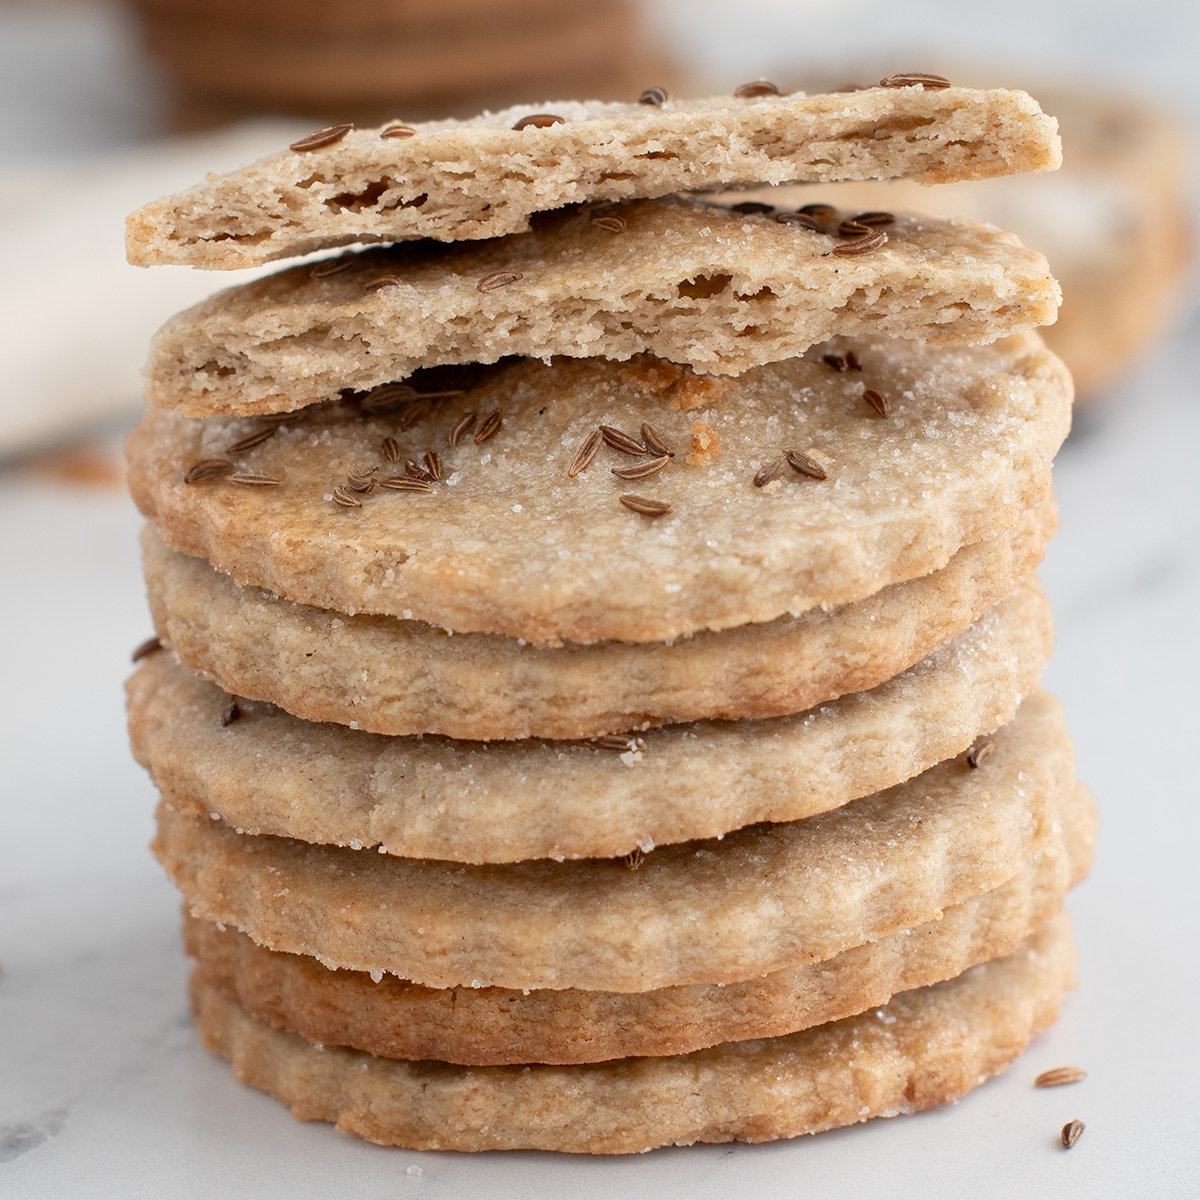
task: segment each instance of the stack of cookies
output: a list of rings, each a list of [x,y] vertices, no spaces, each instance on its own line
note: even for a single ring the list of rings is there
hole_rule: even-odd
[[[631,60],[637,55],[638,25],[630,0],[337,0],[255,0],[132,0],[148,49],[164,70],[173,88],[176,126],[192,129],[262,114],[354,117],[361,121],[379,121],[396,113],[474,113],[482,104],[497,105],[525,97],[530,86],[550,94],[582,85],[588,94],[608,98],[628,92]]]
[[[699,1141],[770,1140],[954,1100],[1001,1068],[1055,1015],[1073,963],[1060,903],[1089,863],[1094,822],[1056,703],[1037,689],[1051,639],[1050,615],[1033,573],[1056,523],[1049,467],[1070,423],[1071,378],[1033,330],[1055,319],[1059,293],[1042,257],[993,227],[891,213],[707,202],[677,194],[778,183],[909,177],[929,183],[1056,167],[1056,127],[1024,93],[953,88],[932,76],[897,76],[859,92],[803,97],[757,81],[731,96],[683,104],[652,90],[636,105],[557,103],[407,129],[325,129],[272,158],[145,207],[129,220],[131,260],[227,269],[357,243],[376,243],[225,291],[167,323],[150,350],[147,415],[127,445],[160,652],[147,654],[129,685],[132,742],[162,793],[156,851],[184,896],[196,1018],[206,1044],[302,1118],[330,1120],[375,1142],[419,1148],[628,1152]]]

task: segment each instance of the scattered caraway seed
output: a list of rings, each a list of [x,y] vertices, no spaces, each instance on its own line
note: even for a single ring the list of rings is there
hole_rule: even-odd
[[[608,216],[602,215],[591,218],[591,224],[613,234],[624,234],[627,229],[627,222],[619,216]]]
[[[637,748],[636,740],[628,735],[614,734],[592,738],[590,743],[599,749],[621,752],[633,751]]]
[[[332,493],[333,502],[338,506],[349,509],[357,509],[362,508],[362,502],[344,486],[338,486]]]
[[[402,404],[409,404],[416,400],[416,389],[411,387],[406,383],[386,383],[370,390],[362,399],[362,412],[372,416],[378,413],[388,413],[395,408],[400,408]]]
[[[747,99],[761,98],[766,96],[782,94],[777,85],[765,80],[760,80],[741,85],[733,92],[734,98]]]
[[[393,121],[381,128],[380,137],[384,139],[406,139],[416,135],[416,129],[410,125],[399,121]]]
[[[873,252],[883,246],[888,241],[888,234],[882,229],[875,229],[867,234],[852,241],[835,246],[831,252],[834,256],[843,257],[857,256]]]
[[[1064,1149],[1070,1149],[1078,1142],[1085,1128],[1084,1122],[1074,1119],[1065,1124],[1061,1131],[1061,1143]]]
[[[381,445],[383,454],[386,460],[390,463],[395,464],[400,461],[400,449],[399,445],[393,437],[385,437],[382,441]]]
[[[618,478],[627,481],[641,480],[657,473],[667,466],[670,461],[670,455],[664,455],[624,468],[612,468],[612,474]]]
[[[440,457],[435,450],[428,450],[424,457],[424,461],[426,470],[430,479],[436,482],[442,480],[442,466]]]
[[[276,433],[276,426],[270,425],[252,432],[239,439],[225,449],[227,454],[239,454],[247,451],[263,443]]]
[[[995,743],[991,741],[984,741],[971,748],[967,753],[966,759],[970,769],[979,769],[995,751]]]
[[[669,92],[665,88],[658,86],[654,86],[644,90],[639,97],[637,103],[644,105],[648,105],[661,106],[669,100]]]
[[[407,430],[433,412],[433,402],[425,397],[421,397],[401,407],[398,411],[397,424],[398,429],[402,431]]]
[[[373,490],[376,482],[374,478],[377,467],[356,469],[348,474],[347,485],[352,491],[361,494],[366,494]]]
[[[889,76],[879,81],[878,86],[888,88],[899,88],[917,86],[933,90],[945,89],[952,86],[949,80],[939,75],[917,72],[908,72]]]
[[[406,476],[386,478],[380,482],[380,487],[391,491],[433,494],[434,489],[431,483]]]
[[[645,852],[638,847],[622,857],[626,867],[631,870],[637,870],[642,864],[646,857]]]
[[[429,481],[432,477],[430,473],[412,460],[408,460],[405,465],[405,474],[411,478]]]
[[[881,417],[887,417],[890,413],[890,403],[886,396],[874,389],[864,389],[863,398]]]
[[[345,255],[316,263],[310,272],[310,276],[313,280],[328,278],[344,271],[355,265],[358,258],[354,255]]]
[[[797,210],[799,214],[811,216],[819,220],[830,220],[838,216],[838,211],[836,207],[823,203],[812,203],[803,206]]]
[[[450,431],[448,437],[448,444],[452,447],[457,446],[463,437],[471,431],[476,421],[476,414],[473,410],[464,414]]]
[[[844,358],[835,354],[827,354],[823,356],[822,361],[836,372],[841,373],[845,371],[847,365]]]
[[[226,482],[246,487],[269,487],[282,485],[283,480],[279,477],[259,473],[245,472],[235,472],[225,476]]]
[[[512,126],[512,130],[519,131],[529,128],[543,128],[566,123],[566,119],[560,116],[546,113],[529,115],[521,119]]]
[[[241,718],[241,710],[237,701],[233,699],[224,709],[220,718],[220,726],[227,727]]]
[[[303,153],[326,147],[341,141],[351,131],[355,128],[354,123],[343,123],[325,127],[316,131],[297,141],[290,144],[289,148],[293,151]]]
[[[396,275],[387,275],[374,279],[365,285],[366,292],[374,292],[396,286],[400,286],[401,281]]]
[[[131,661],[135,663],[155,652],[162,649],[162,641],[156,636],[148,639],[135,648],[131,656]]]
[[[522,279],[522,274],[518,272],[508,272],[500,271],[491,273],[480,280],[476,286],[477,290],[482,293],[486,293],[504,288]]]
[[[210,459],[195,463],[186,471],[183,478],[185,484],[192,484],[211,479],[226,477],[234,471],[234,465],[226,460],[218,459]]]
[[[274,425],[278,425],[286,423],[297,424],[302,423],[306,418],[307,413],[303,410],[294,410],[290,412],[263,414],[256,415],[256,420]]]
[[[848,350],[845,356],[845,365],[847,370],[859,372],[863,369],[861,363],[856,354],[853,350]]]
[[[635,513],[650,517],[657,517],[671,513],[671,507],[669,503],[633,494],[624,494],[618,497],[621,504]]]
[[[775,212],[775,206],[766,203],[750,201],[745,201],[731,205],[729,211],[747,215],[767,215]]]
[[[591,431],[580,446],[575,455],[568,470],[568,477],[573,478],[588,467],[595,459],[603,440],[602,432],[598,429]]]
[[[869,227],[858,223],[852,219],[843,219],[838,226],[837,232],[840,237],[849,238],[854,238],[861,237],[870,233]]]
[[[1086,1071],[1078,1067],[1070,1066],[1065,1066],[1052,1069],[1042,1073],[1034,1080],[1034,1086],[1038,1088],[1054,1087],[1070,1084],[1081,1081],[1086,1078]]]
[[[779,478],[788,463],[784,457],[780,457],[760,469],[753,478],[754,487],[763,487],[774,480]]]
[[[652,426],[644,422],[641,426],[641,432],[644,445],[651,454],[658,456],[665,455],[669,457],[674,457],[674,452],[668,448],[662,439]]]
[[[478,445],[492,438],[501,427],[504,415],[500,409],[495,409],[485,418],[473,436],[473,441]]]
[[[822,232],[822,226],[819,220],[808,214],[796,212],[797,213],[780,213],[775,216],[775,222],[790,227],[807,229],[816,232]]]
[[[784,455],[788,466],[798,473],[817,480],[824,480],[828,477],[826,471],[813,459],[807,455],[796,451],[789,451]]]
[[[884,211],[870,211],[857,214],[852,220],[860,226],[874,227],[890,225],[895,222],[894,214]]]
[[[622,453],[640,457],[646,455],[647,451],[644,445],[631,436],[612,426],[602,425],[599,430],[606,444]]]

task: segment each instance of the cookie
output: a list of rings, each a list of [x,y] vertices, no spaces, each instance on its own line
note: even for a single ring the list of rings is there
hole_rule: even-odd
[[[598,0],[588,5],[565,5],[551,15],[537,9],[525,20],[518,9],[513,13],[494,12],[489,20],[411,22],[401,29],[326,32],[292,24],[275,28],[143,13],[143,26],[148,48],[185,87],[276,102],[294,97],[307,103],[348,104],[381,101],[399,104],[463,90],[477,90],[516,85],[535,86],[547,63],[591,73],[621,59],[634,42],[634,14],[627,4]]]
[[[304,96],[248,98],[192,88],[174,88],[170,117],[170,128],[178,133],[206,129],[271,115],[305,119],[312,129],[350,121],[360,127],[382,126],[399,118],[409,124],[449,118],[469,119],[484,110],[496,110],[524,102],[534,87],[542,95],[581,94],[596,100],[623,102],[642,91],[648,79],[676,88],[679,70],[660,56],[647,55],[644,47],[613,62],[598,63],[585,71],[557,60],[541,64],[538,71],[521,80],[484,89],[463,90],[453,75],[444,80],[446,90],[400,102],[382,99],[352,104],[340,99],[315,102]]]
[[[198,917],[235,926],[268,948],[312,955],[327,966],[390,973],[433,987],[461,986],[643,991],[682,984],[733,982],[831,955],[936,918],[946,908],[1009,881],[1049,839],[1057,807],[1073,784],[1073,757],[1057,703],[1039,692],[1025,701],[1014,720],[991,737],[995,750],[977,770],[960,757],[937,766],[902,785],[802,821],[741,829],[720,840],[659,847],[633,871],[622,858],[477,866],[396,857],[271,837],[240,835],[218,820],[187,817],[161,804],[155,851]]]
[[[1082,788],[1075,788],[1057,819],[1061,827],[1049,846],[1008,883],[944,911],[940,919],[843,952],[829,959],[722,986],[696,985],[629,994],[575,990],[527,992],[497,988],[430,989],[388,976],[376,982],[366,973],[330,970],[309,957],[266,950],[236,930],[190,917],[184,923],[185,944],[202,982],[225,992],[254,1017],[318,1043],[351,1047],[384,1057],[478,1065],[599,1062],[623,1057],[680,1055],[723,1042],[779,1036],[852,1015],[887,1002],[894,994],[954,977],[975,964],[1012,953],[1026,936],[1059,912],[1064,893],[1087,873],[1095,831],[1094,801]]]
[[[1054,321],[1059,293],[1042,257],[992,227],[898,216],[886,228],[888,243],[871,253],[841,258],[833,252],[849,244],[836,230],[858,210],[831,215],[821,231],[780,223],[769,213],[746,213],[677,198],[560,212],[536,219],[531,235],[455,245],[407,243],[298,267],[222,292],[171,319],[155,337],[145,372],[147,402],[192,416],[290,411],[404,378],[420,367],[496,360],[509,355],[590,357],[624,360],[644,351],[710,374],[731,375],[796,355],[837,333],[918,338],[937,345],[984,343]],[[480,292],[479,281],[509,276],[516,282]]]
[[[526,231],[531,213],[586,201],[656,197],[674,192],[773,183],[908,176],[929,183],[1057,168],[1061,154],[1055,125],[1026,93],[913,86],[809,97],[799,94],[640,104],[609,104],[556,101],[486,113],[472,120],[423,123],[412,137],[383,137],[378,129],[355,130],[310,150],[285,150],[250,166],[146,205],[127,222],[127,254],[135,266],[175,263],[221,269],[244,267],[354,242],[390,242],[419,238],[459,242]],[[511,128],[532,114],[562,117],[561,123]]]
[[[725,197],[728,203],[751,198],[784,206],[819,201],[868,209],[899,207],[941,218],[957,217],[992,223],[1015,232],[1025,244],[1045,253],[1066,297],[1057,322],[1043,333],[1047,344],[1071,369],[1079,398],[1095,398],[1169,328],[1193,242],[1184,178],[1188,144],[1181,131],[1166,115],[1127,95],[1064,89],[1060,86],[1037,90],[1043,104],[1058,119],[1066,153],[1064,169],[1045,179],[1006,178],[931,189],[905,182],[841,184],[819,189],[768,189]]]
[[[432,1062],[409,1063],[333,1047],[320,1047],[256,1020],[223,993],[194,978],[193,999],[197,1023],[208,1049],[232,1061],[237,1078],[282,1100],[299,1119],[323,1119],[378,1144],[445,1150],[541,1149],[588,1153],[635,1153],[666,1145],[732,1141],[762,1142],[914,1111],[957,1099],[1009,1064],[1033,1035],[1056,1019],[1062,992],[1073,983],[1074,955],[1065,918],[1057,918],[1035,933],[1010,956],[974,967],[953,980],[896,995],[885,1007],[784,1037],[729,1043],[677,1057],[629,1059],[579,1066],[464,1067]]]
[[[702,629],[724,629],[866,598],[887,585],[940,569],[961,546],[1005,532],[1048,491],[1050,462],[1069,426],[1070,376],[1033,333],[982,348],[934,348],[901,339],[838,339],[731,380],[701,377],[654,359],[619,365],[598,359],[518,360],[487,369],[474,387],[437,408],[419,400],[378,416],[357,403],[319,406],[294,423],[264,427],[236,418],[190,419],[152,409],[128,438],[129,482],[135,501],[174,549],[207,559],[234,578],[301,603],[346,613],[370,612],[434,623],[459,632],[493,632],[534,642],[619,640],[661,642]],[[592,464],[571,478],[572,463],[602,424],[623,432],[632,455],[605,445]],[[432,451],[442,481],[371,485]],[[240,474],[186,482],[188,472],[207,459],[229,462]],[[637,431],[648,421],[675,457],[650,458]],[[279,486],[237,486],[244,472],[281,481]],[[862,371],[831,368],[853,352]],[[657,472],[633,481],[612,474],[630,469]],[[475,431],[450,447],[451,434],[469,425]],[[268,439],[238,451],[245,437]],[[797,451],[795,470],[781,456]]]
[[[136,0],[137,9],[183,20],[201,19],[227,27],[255,27],[275,30],[288,27],[329,34],[349,31],[400,32],[416,24],[431,22],[446,23],[479,22],[503,13],[518,21],[552,16],[556,12],[583,7],[592,0],[340,0],[333,6],[326,0],[259,0],[249,5],[237,0]]]
[[[170,551],[149,527],[143,537],[150,605],[157,632],[182,660],[236,696],[268,702],[308,721],[328,721],[386,735],[432,734],[478,741],[525,738],[585,738],[707,718],[738,720],[788,715],[886,682],[968,627],[1032,571],[1057,523],[1052,503],[1044,501],[1007,534],[961,549],[943,569],[916,580],[891,585],[865,600],[716,633],[698,634],[666,644],[608,642],[587,646],[537,647],[494,634],[449,635],[424,623],[361,615],[352,617],[276,599],[260,589],[240,587],[199,560]],[[1045,638],[1049,618],[1042,612],[1031,621],[1030,635]]]
[[[481,863],[541,858],[613,857],[663,844],[718,836],[754,822],[798,820],[899,783],[958,753],[1011,719],[1022,696],[1034,690],[1051,642],[1049,607],[1031,580],[922,662],[869,692],[852,694],[805,713],[770,721],[703,722],[663,728],[601,745],[528,739],[486,743],[427,737],[384,737],[339,725],[302,722],[272,705],[238,699],[235,721],[228,720],[231,696],[160,654],[148,657],[128,683],[130,735],[135,754],[171,806],[191,816],[217,815],[236,829],[358,848],[379,847],[396,856]]]

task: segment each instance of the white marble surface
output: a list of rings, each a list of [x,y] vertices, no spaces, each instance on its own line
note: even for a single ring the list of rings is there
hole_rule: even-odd
[[[1172,342],[1098,410],[1082,415],[1056,469],[1063,526],[1042,572],[1058,612],[1058,649],[1046,682],[1065,702],[1082,773],[1099,797],[1103,829],[1094,871],[1072,900],[1080,951],[1080,989],[1068,998],[1062,1019],[1010,1071],[951,1108],[772,1146],[696,1147],[625,1159],[588,1160],[533,1154],[465,1156],[381,1150],[321,1125],[300,1125],[272,1100],[240,1086],[200,1047],[187,1017],[175,894],[149,854],[153,792],[126,749],[120,688],[130,649],[149,632],[136,551],[137,518],[120,495],[0,472],[0,679],[0,1186],[0,1197],[57,1198],[375,1197],[674,1197],[1192,1197],[1200,1195],[1200,1143],[1194,1134],[1200,1049],[1194,1010],[1200,991],[1193,864],[1200,827],[1196,762],[1200,649],[1195,632],[1200,604],[1200,311],[1194,311]],[[1078,39],[1066,57],[1154,45],[1158,63],[1183,69],[1193,10],[1150,4],[1127,32],[1116,19],[1127,7],[1069,5]],[[727,38],[712,20],[723,4],[702,4],[708,61],[745,71],[749,44],[745,20]],[[1079,1062],[1090,1078],[1071,1088],[1035,1092],[1030,1083],[1040,1069]],[[1057,1148],[1057,1128],[1077,1116],[1088,1128],[1070,1153]],[[823,37],[835,23],[804,5],[770,7],[812,19]],[[895,19],[871,1],[866,12],[901,43]],[[1195,112],[1195,84],[1168,70],[1165,88],[1186,91]],[[1051,26],[1067,40],[1068,22],[1051,9]],[[684,29],[681,2],[660,7]],[[918,14],[950,13],[948,6],[923,3]],[[1132,70],[1150,77],[1152,64],[1137,58]]]

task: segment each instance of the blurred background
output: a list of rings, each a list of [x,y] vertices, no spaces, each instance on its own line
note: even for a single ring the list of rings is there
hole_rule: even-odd
[[[1200,1067],[1192,1011],[1200,974],[1194,943],[1193,847],[1200,832],[1194,766],[1200,594],[1199,319],[1192,266],[1197,213],[1193,147],[1200,116],[1200,5],[1159,0],[1017,0],[985,6],[942,0],[268,0],[0,0],[0,564],[0,679],[0,1194],[39,1196],[390,1196],[419,1185],[439,1195],[702,1195],[795,1194],[796,1180],[846,1196],[1196,1196],[1200,1177],[1191,1081]],[[326,121],[466,116],[482,107],[571,96],[632,100],[653,84],[679,95],[725,93],[757,77],[809,91],[904,70],[935,71],[961,84],[1024,86],[1061,122],[1067,165],[1055,175],[922,189],[899,183],[812,190],[837,203],[961,214],[1009,227],[1048,256],[1065,292],[1061,322],[1046,335],[1077,374],[1081,406],[1055,471],[1063,528],[1042,570],[1060,630],[1047,685],[1064,700],[1084,777],[1099,794],[1103,830],[1094,875],[1074,896],[1083,986],[1021,1066],[957,1109],[773,1148],[713,1148],[582,1167],[523,1156],[467,1162],[429,1155],[403,1179],[409,1161],[291,1121],[274,1103],[238,1087],[199,1049],[186,1017],[175,895],[148,852],[154,796],[126,748],[120,686],[132,647],[150,633],[136,549],[139,520],[123,491],[119,439],[140,413],[140,369],[151,334],[168,315],[248,273],[129,268],[123,260],[123,217],[139,204],[275,150]],[[1091,1073],[1060,1113],[1061,1096],[1029,1093],[1033,1072],[1077,1060]],[[1053,1149],[1058,1126],[1078,1115],[1090,1132],[1068,1157]]]

